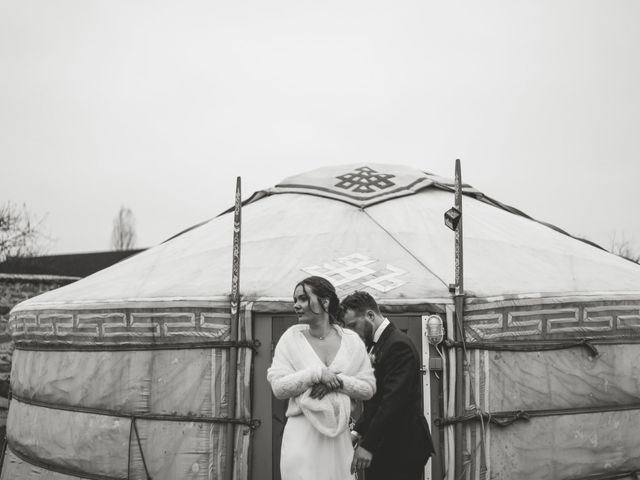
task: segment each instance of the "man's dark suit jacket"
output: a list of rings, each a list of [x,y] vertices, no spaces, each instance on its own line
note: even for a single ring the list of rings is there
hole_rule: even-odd
[[[393,324],[388,324],[372,351],[377,391],[373,397],[364,404],[364,410],[354,428],[362,437],[361,446],[373,454],[372,464],[366,471],[366,479],[422,478],[420,474],[429,458],[434,452],[432,441],[422,405],[420,359],[415,347],[408,336],[396,328]]]

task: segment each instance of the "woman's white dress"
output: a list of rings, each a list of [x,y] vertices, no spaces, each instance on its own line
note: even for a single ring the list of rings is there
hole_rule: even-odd
[[[351,480],[350,468],[353,453],[348,426],[351,400],[368,400],[375,392],[375,376],[364,344],[355,332],[335,326],[341,338],[341,343],[335,358],[327,368],[338,374],[344,385],[342,390],[328,394],[322,399],[311,399],[309,393],[312,386],[320,380],[322,370],[326,367],[304,335],[307,325],[298,324],[291,327],[283,334],[275,350],[273,361],[267,376],[276,397],[282,399],[289,398],[289,404],[286,414],[288,418],[283,435],[280,464],[282,480]]]

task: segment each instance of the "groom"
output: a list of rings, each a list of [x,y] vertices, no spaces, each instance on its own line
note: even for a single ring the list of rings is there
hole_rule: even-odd
[[[345,326],[357,332],[368,347],[375,372],[377,390],[373,398],[365,402],[363,412],[352,433],[353,439],[357,443],[352,464],[352,471],[366,467],[366,480],[417,480],[421,478],[424,467],[434,450],[422,404],[419,355],[409,337],[399,330],[382,315],[374,298],[366,292],[358,291],[342,299],[341,304]]]

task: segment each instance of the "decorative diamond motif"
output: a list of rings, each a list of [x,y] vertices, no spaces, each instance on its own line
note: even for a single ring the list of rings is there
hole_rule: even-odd
[[[405,284],[406,282],[396,278],[408,272],[389,264],[385,267],[391,272],[369,281],[363,282],[363,285],[368,286],[384,293],[394,289]]]
[[[384,293],[406,284],[407,282],[396,278],[408,272],[387,263],[383,270],[372,268],[377,261],[362,254],[355,253],[351,255],[318,265],[313,265],[302,269],[305,273],[321,276],[331,281],[338,291],[345,293],[368,287]]]
[[[353,172],[335,177],[340,180],[335,186],[342,189],[349,190],[355,193],[371,193],[389,188],[396,184],[390,180],[396,175],[380,173],[368,167],[359,167]]]

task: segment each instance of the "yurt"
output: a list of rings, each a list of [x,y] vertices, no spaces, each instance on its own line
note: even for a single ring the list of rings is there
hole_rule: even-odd
[[[77,282],[23,302],[12,310],[9,327],[15,346],[11,377],[12,391],[0,480],[151,479],[252,479],[277,480],[280,439],[285,418],[283,402],[274,399],[265,377],[278,336],[293,323],[292,294],[296,282],[311,274],[330,278],[341,296],[356,290],[367,290],[378,299],[386,316],[412,338],[422,356],[423,409],[430,423],[438,454],[425,467],[426,480],[636,479],[640,468],[640,266],[538,221],[463,184],[458,187],[462,219],[455,232],[446,226],[444,216],[456,202],[455,181],[408,167],[365,163],[325,167],[286,178],[278,185],[253,194],[239,206],[120,263]]]

